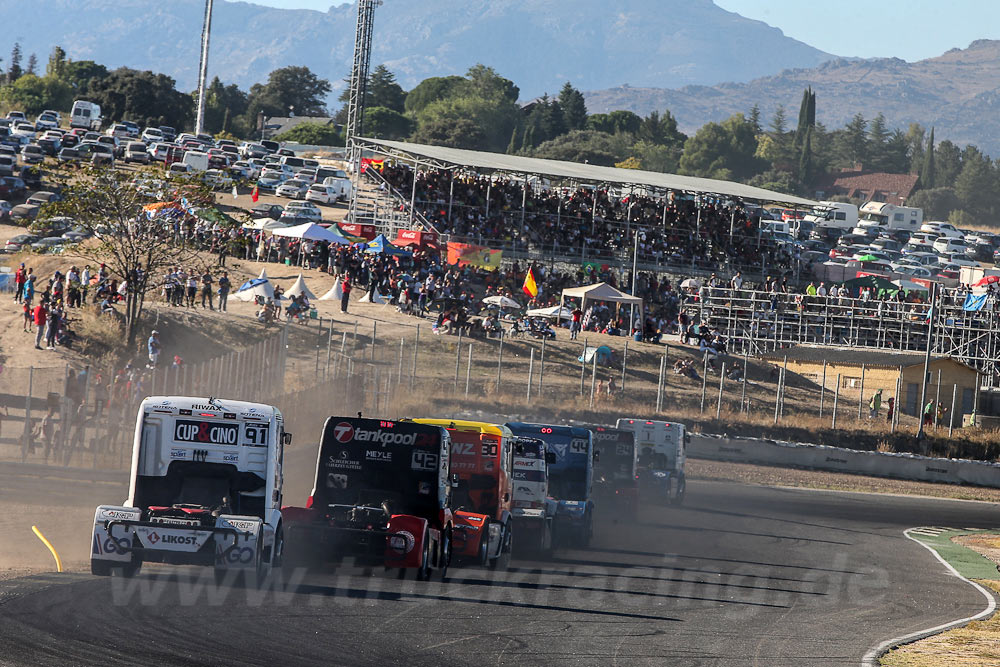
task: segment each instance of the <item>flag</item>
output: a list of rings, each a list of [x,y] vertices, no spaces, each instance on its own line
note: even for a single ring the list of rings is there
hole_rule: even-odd
[[[256,184],[251,194],[252,201],[255,203],[257,202],[259,198],[259,194],[258,187]]]
[[[538,296],[538,289],[536,281],[533,274],[533,271],[530,267],[523,282],[522,290],[528,297],[534,298]]]
[[[238,199],[238,191],[237,186],[238,185],[234,184],[232,190],[232,195],[234,199]]]

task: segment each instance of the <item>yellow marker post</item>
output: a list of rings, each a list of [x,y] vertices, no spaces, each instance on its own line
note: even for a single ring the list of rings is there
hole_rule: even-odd
[[[32,530],[37,537],[42,541],[52,554],[56,562],[57,572],[62,573],[63,571],[61,560],[57,552],[51,543],[45,537],[37,527],[33,525]]]

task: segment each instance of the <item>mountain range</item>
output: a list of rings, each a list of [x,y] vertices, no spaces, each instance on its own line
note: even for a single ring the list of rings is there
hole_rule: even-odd
[[[995,157],[1000,157],[1000,41],[978,40],[965,49],[953,49],[940,56],[911,63],[899,59],[831,60],[816,67],[791,69],[743,83],[725,83],[712,86],[690,85],[674,89],[622,86],[585,93],[588,109],[592,113],[626,108],[644,116],[648,111],[670,109],[683,132],[691,133],[706,122],[722,120],[735,113],[747,112],[758,103],[765,126],[780,104],[785,106],[790,124],[794,126],[803,89],[811,85],[817,96],[817,120],[830,129],[842,128],[859,111],[869,120],[882,112],[891,128],[905,129],[913,122],[935,127],[936,140],[949,139],[960,146],[971,143]]]
[[[479,62],[489,65],[519,85],[523,99],[557,91],[569,79],[580,90],[605,88],[624,84],[670,88],[692,84],[712,85],[725,81],[746,81],[792,67],[812,67],[834,57],[788,37],[775,28],[722,9],[708,0],[387,0],[376,10],[372,64],[386,63],[407,90],[426,77],[460,74]],[[113,68],[124,65],[172,75],[182,90],[195,89],[205,0],[0,0],[0,24],[5,26],[0,52],[5,59],[15,41],[20,41],[25,57],[34,52],[43,66],[52,47],[60,44],[74,60],[93,60]],[[245,88],[265,80],[270,70],[289,65],[305,65],[338,87],[351,70],[357,5],[341,3],[326,12],[270,8],[250,3],[215,0],[208,74]]]

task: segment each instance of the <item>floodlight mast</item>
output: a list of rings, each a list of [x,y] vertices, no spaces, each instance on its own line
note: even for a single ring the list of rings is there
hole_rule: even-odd
[[[198,84],[198,97],[195,128],[195,133],[200,134],[204,132],[205,99],[210,37],[211,23],[213,8],[213,0],[206,0],[202,37]]]
[[[345,135],[354,177],[354,185],[352,189],[350,209],[350,217],[353,222],[356,216],[357,194],[360,184],[360,163],[361,151],[355,144],[355,138],[363,135],[363,124],[372,45],[374,13],[376,7],[382,4],[382,0],[358,0],[358,9],[354,55],[349,93],[347,125]]]

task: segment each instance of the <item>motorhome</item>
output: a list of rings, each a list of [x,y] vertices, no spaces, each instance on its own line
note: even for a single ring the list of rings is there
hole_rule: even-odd
[[[814,208],[812,212],[806,215],[803,220],[814,223],[818,228],[832,228],[848,230],[857,226],[859,219],[858,207],[849,203],[826,201],[821,201],[818,206]]]
[[[861,217],[856,228],[865,230],[869,233],[877,233],[883,231],[898,231],[903,230],[911,232],[916,232],[923,222],[923,209],[898,206],[886,203],[870,201],[864,204],[860,209]]]

